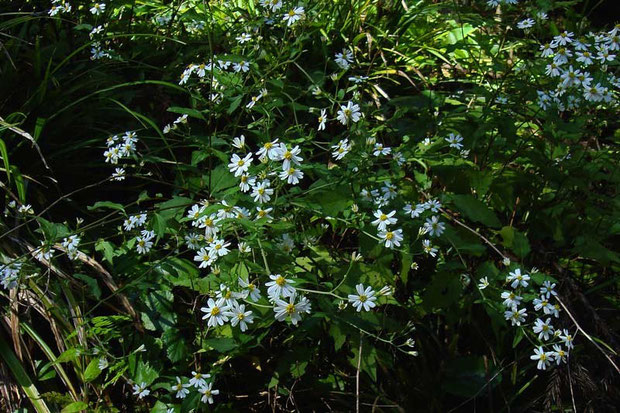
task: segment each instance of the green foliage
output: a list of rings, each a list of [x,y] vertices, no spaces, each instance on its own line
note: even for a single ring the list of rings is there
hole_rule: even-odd
[[[25,397],[0,400],[1,411],[121,412],[258,411],[480,411],[583,410],[610,411],[620,404],[617,364],[620,208],[618,197],[618,59],[596,53],[617,53],[619,26],[596,20],[597,7],[586,2],[525,1],[488,6],[486,1],[325,0],[301,3],[242,0],[107,1],[99,14],[88,1],[22,0],[0,5],[0,152],[5,209],[0,229],[0,348],[10,379],[0,391]],[[558,36],[572,31],[567,64],[592,78],[586,87],[549,74],[561,50]],[[558,334],[545,339],[533,327],[549,318]],[[578,60],[578,39],[595,55],[591,65]],[[533,350],[543,349],[553,362],[542,370]],[[204,386],[188,384],[196,372],[211,375]],[[267,292],[285,281],[296,293]],[[555,41],[552,56],[541,56],[541,45]],[[268,200],[257,188],[267,180]],[[527,308],[523,321],[510,313]],[[512,291],[519,304],[505,304]],[[571,353],[562,359],[554,345]]]

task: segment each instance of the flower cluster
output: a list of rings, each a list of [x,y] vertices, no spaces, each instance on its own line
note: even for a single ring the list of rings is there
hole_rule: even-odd
[[[531,359],[537,361],[537,368],[544,370],[553,362],[559,364],[566,362],[570,351],[573,347],[573,337],[567,329],[555,329],[551,319],[560,317],[560,304],[554,298],[558,296],[555,290],[555,284],[546,279],[538,291],[538,297],[532,300],[533,310],[543,317],[537,317],[531,327],[534,339],[538,340],[540,344],[535,349]],[[527,309],[524,305],[524,297],[532,288],[530,275],[523,273],[520,268],[515,268],[506,278],[506,282],[511,289],[501,293],[502,304],[506,307],[504,314],[505,320],[510,320],[512,325],[520,328],[525,323],[528,316]],[[479,288],[484,290],[488,285],[488,281],[484,277],[480,282]],[[544,350],[552,345],[553,351]]]
[[[13,262],[8,264],[3,265],[0,268],[0,285],[5,289],[9,290],[18,287],[19,277],[22,265],[20,262]]]
[[[56,16],[60,14],[68,13],[72,11],[72,7],[71,5],[68,1],[64,0],[52,0],[52,6],[48,13],[52,17]]]
[[[110,136],[106,141],[107,148],[103,154],[106,163],[117,164],[120,159],[130,157],[136,151],[136,144],[138,141],[136,132],[131,131],[127,131],[120,137],[117,135]]]
[[[543,111],[554,105],[560,111],[570,110],[582,106],[585,102],[595,103],[604,102],[609,103],[615,101],[611,90],[620,88],[620,80],[606,70],[608,66],[617,60],[617,54],[620,47],[620,26],[616,26],[610,32],[592,33],[577,38],[574,33],[565,31],[554,37],[551,41],[540,46],[541,57],[547,59],[545,73],[553,82],[554,88],[547,90],[538,90],[538,105]]]

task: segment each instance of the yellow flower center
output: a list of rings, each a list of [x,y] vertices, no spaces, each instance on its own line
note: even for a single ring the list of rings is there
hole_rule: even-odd
[[[280,276],[276,279],[276,284],[281,287],[285,285],[286,283],[286,279],[284,277]]]
[[[219,307],[215,306],[217,307],[213,307],[211,311],[211,315],[214,316],[218,315],[220,312],[220,311]]]
[[[366,301],[367,301],[367,296],[363,294],[359,296],[359,301],[363,303]]]
[[[294,313],[295,311],[295,305],[290,303],[286,307],[286,313],[289,314],[289,315]]]
[[[386,214],[381,214],[380,216],[380,220],[383,221],[387,220],[387,218],[388,218]]]
[[[388,241],[389,240],[393,239],[394,235],[393,232],[387,232],[385,237]]]

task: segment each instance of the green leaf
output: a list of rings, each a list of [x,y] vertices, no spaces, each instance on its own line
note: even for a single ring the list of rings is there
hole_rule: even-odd
[[[20,362],[17,358],[14,353],[5,340],[4,336],[0,335],[0,355],[4,360],[8,368],[12,373],[15,380],[31,403],[37,413],[51,413],[45,402],[42,398],[38,390],[32,382]]]
[[[89,405],[85,402],[81,401],[76,401],[64,407],[61,411],[61,413],[74,413],[83,411],[88,409]]]
[[[174,363],[178,362],[185,359],[188,355],[190,350],[185,341],[186,339],[181,332],[177,329],[172,328],[165,331],[161,337],[166,349],[167,354],[169,359]]]
[[[291,365],[290,372],[294,378],[298,378],[304,375],[308,362],[306,361],[301,362],[297,361]]]
[[[107,209],[121,210],[124,214],[124,211],[125,213],[124,206],[118,203],[116,203],[108,201],[99,201],[92,205],[87,207],[88,210]]]
[[[85,282],[88,288],[87,291],[91,294],[97,299],[101,299],[101,290],[98,284],[97,280],[87,275],[79,273],[74,273],[74,277],[81,280]]]
[[[0,139],[0,154],[2,157],[3,162],[5,167],[5,171],[7,175],[7,181],[10,185],[11,179],[11,166],[9,160],[7,148],[5,143],[4,140]]]
[[[226,353],[236,348],[237,344],[233,339],[229,338],[213,338],[204,340],[204,344],[213,349],[221,353]]]
[[[90,382],[94,380],[100,375],[102,371],[99,367],[99,358],[95,358],[89,362],[84,374],[84,379],[86,382]]]
[[[104,258],[111,264],[113,264],[113,259],[115,255],[114,253],[114,249],[113,245],[109,242],[102,239],[100,239],[96,242],[95,246],[95,250],[98,251],[103,251],[104,255]]]
[[[161,238],[165,235],[165,232],[167,227],[166,223],[166,219],[160,214],[158,213],[154,213],[152,219],[152,221],[153,229],[156,235]]]
[[[195,109],[178,107],[174,106],[176,107],[169,107],[167,110],[174,113],[185,114],[191,117],[198,119],[205,120],[205,118],[203,114],[199,111]]]
[[[227,108],[227,112],[229,115],[231,114],[238,108],[241,103],[243,96],[244,95],[240,95],[236,97],[235,97],[231,103],[228,109]]]
[[[531,249],[527,237],[521,233],[517,231],[512,227],[507,226],[500,229],[500,234],[503,240],[502,245],[506,247],[511,249],[518,257],[523,258],[528,255]]]
[[[482,202],[470,195],[452,195],[451,197],[453,202],[459,211],[463,212],[468,218],[475,222],[478,222],[492,228],[497,228],[501,227],[501,223],[495,214]]]
[[[36,219],[39,223],[44,234],[47,240],[52,241],[56,240],[56,239],[68,236],[70,232],[66,226],[62,224],[59,224],[48,221],[45,219],[40,217],[36,217]]]

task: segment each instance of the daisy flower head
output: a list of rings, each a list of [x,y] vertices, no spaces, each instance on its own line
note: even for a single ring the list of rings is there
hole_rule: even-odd
[[[232,327],[239,325],[242,332],[245,332],[248,328],[248,324],[253,324],[253,315],[252,311],[245,311],[245,304],[237,304],[229,309],[226,313],[230,320]]]
[[[204,320],[208,320],[208,326],[211,327],[221,326],[229,320],[228,316],[226,314],[229,309],[224,298],[219,298],[216,302],[210,297],[207,303],[207,307],[202,307],[200,310],[206,314],[201,318]]]
[[[260,4],[264,7],[267,8],[271,9],[272,12],[275,12],[279,10],[282,6],[282,0],[261,0]]]
[[[321,109],[320,116],[319,114],[318,120],[319,124],[318,127],[318,131],[320,131],[325,130],[327,118],[326,111],[326,109]]]
[[[241,278],[239,278],[239,284],[247,293],[246,298],[248,295],[250,299],[255,302],[259,300],[261,296],[260,290],[256,282],[247,282]]]
[[[348,295],[348,299],[356,309],[359,313],[363,308],[365,311],[369,311],[376,306],[375,302],[377,298],[375,295],[375,291],[369,286],[364,289],[363,284],[356,284],[356,290],[357,294],[352,294]]]
[[[298,302],[296,303],[297,294],[294,293],[290,296],[288,302],[280,298],[275,299],[274,305],[275,303],[274,311],[276,320],[280,321],[284,321],[288,318],[290,318],[291,323],[296,326],[301,319],[301,313],[310,313],[311,305],[308,299],[303,296],[300,297]]]
[[[510,320],[513,327],[514,326],[520,326],[522,322],[524,322],[527,315],[526,308],[518,309],[514,307],[504,312],[504,316],[506,320]]]
[[[526,30],[534,26],[535,22],[532,18],[527,18],[517,23],[517,28],[521,29]]]
[[[274,218],[270,215],[270,212],[274,209],[272,208],[268,208],[256,207],[257,211],[256,216],[256,220],[263,218],[268,219],[266,220],[270,221]]]
[[[254,198],[254,202],[262,203],[267,203],[271,198],[271,194],[272,196],[274,192],[274,189],[270,188],[270,182],[267,180],[265,180],[260,183],[254,186],[252,190],[251,196]]]
[[[551,323],[551,318],[547,318],[546,322],[540,319],[536,319],[533,328],[533,332],[537,334],[539,339],[543,339],[546,341],[548,341],[550,337],[553,337],[553,326],[549,323]]]
[[[480,278],[479,281],[478,288],[481,290],[485,289],[489,286],[488,277],[482,277],[484,278]]]
[[[244,73],[249,71],[249,62],[245,61],[242,61],[238,62],[234,62],[233,65],[233,71],[237,73],[244,72]]]
[[[399,247],[402,240],[403,240],[402,229],[397,229],[393,231],[384,230],[378,233],[379,238],[381,238],[385,244],[385,247],[390,248]]]
[[[106,7],[105,3],[94,3],[90,9],[91,14],[92,14],[96,16],[100,15],[104,12]]]
[[[335,159],[336,160],[340,160],[346,156],[349,152],[351,150],[352,146],[347,138],[344,139],[338,142],[338,144],[332,146],[333,151],[332,155]]]
[[[540,293],[548,298],[552,296],[557,296],[557,292],[554,289],[556,285],[555,283],[551,283],[551,281],[547,280],[543,282],[543,286],[540,289]]]
[[[246,173],[251,165],[252,161],[252,153],[248,153],[245,157],[242,158],[236,154],[232,155],[230,162],[228,165],[230,173],[233,173],[236,178]]]
[[[199,268],[205,268],[209,267],[216,261],[216,257],[212,256],[207,249],[207,248],[202,247],[197,253],[194,257],[194,261],[199,262]]]
[[[214,383],[210,382],[201,387],[198,391],[202,396],[200,400],[204,403],[213,404],[214,402],[213,396],[219,394],[219,390],[215,389],[212,388],[213,384]]]
[[[534,349],[535,354],[530,356],[530,360],[538,361],[537,366],[538,370],[545,370],[550,364],[554,355],[550,352],[545,352],[542,346],[538,346],[540,347]]]
[[[133,390],[133,394],[138,396],[138,399],[141,399],[145,397],[150,394],[150,390],[147,387],[146,383],[144,382],[143,382],[139,384],[134,384],[132,390]]]
[[[245,145],[245,137],[243,134],[238,137],[234,137],[233,140],[232,146],[238,149],[244,149]]]
[[[125,169],[123,168],[115,168],[115,172],[112,174],[111,178],[115,181],[123,181],[125,178]]]
[[[341,53],[336,53],[335,56],[335,61],[338,66],[342,69],[345,70],[349,69],[351,64],[353,61],[353,54],[350,50],[344,49],[343,49]]]
[[[136,237],[136,248],[138,253],[141,254],[145,254],[149,252],[153,245],[152,239],[154,235],[147,231],[146,234],[142,234],[141,236]]]
[[[250,191],[251,187],[256,185],[256,178],[247,174],[242,174],[240,177],[240,181],[239,186],[240,190],[245,193],[246,192]]]
[[[293,165],[300,165],[303,159],[299,155],[301,151],[298,145],[289,150],[286,144],[280,143],[278,151],[277,160],[281,160],[283,162],[282,167],[283,171],[289,169]]]
[[[449,144],[450,147],[455,148],[459,150],[463,147],[462,143],[463,139],[461,135],[460,134],[450,133],[445,139]]]
[[[384,155],[388,155],[390,154],[392,149],[389,147],[385,146],[382,144],[378,142],[374,144],[374,148],[373,155],[379,157],[377,156]]]
[[[268,288],[267,292],[270,299],[275,299],[281,297],[289,297],[295,294],[295,288],[291,284],[296,283],[292,280],[288,279],[283,276],[279,274],[272,274],[268,277],[272,280],[264,285]]]
[[[553,345],[554,352],[553,350],[552,354],[558,366],[559,365],[560,365],[562,361],[566,364],[568,357],[568,352],[561,348],[561,346],[557,344]]]
[[[280,148],[278,143],[278,139],[273,140],[275,141],[266,142],[256,153],[262,163],[268,159],[271,160],[277,160],[279,156]]]
[[[388,225],[392,225],[397,222],[397,218],[393,217],[397,212],[394,210],[386,214],[380,209],[373,213],[376,219],[370,223],[375,226],[376,226],[379,231],[385,231]]]
[[[437,253],[438,250],[432,246],[430,240],[423,240],[422,243],[424,252],[432,257],[435,257]]]
[[[512,288],[516,288],[520,286],[525,287],[529,286],[528,285],[528,281],[530,280],[530,276],[527,274],[522,274],[520,269],[518,268],[511,272],[510,272],[508,277],[507,278],[507,282],[511,282],[511,286]]]
[[[361,113],[359,105],[350,101],[345,105],[341,105],[340,109],[337,114],[337,119],[345,126],[350,124],[351,122],[356,123],[361,119]]]
[[[288,184],[295,185],[299,183],[300,179],[302,179],[304,175],[302,171],[291,166],[287,169],[282,171],[279,175],[280,179],[283,180],[287,181]]]
[[[230,246],[230,242],[226,242],[222,239],[214,239],[207,247],[208,252],[211,256],[216,257],[221,257],[226,255],[231,251],[226,247]]]
[[[283,15],[283,21],[286,22],[287,26],[291,26],[301,19],[304,15],[304,8],[300,6],[296,6],[298,7],[291,8],[288,12]]]
[[[176,380],[177,382],[171,386],[171,391],[175,393],[175,397],[177,398],[184,399],[189,393],[188,387],[191,385],[188,383],[183,383],[179,377],[177,375]]]
[[[512,308],[516,308],[520,305],[522,298],[522,297],[517,295],[512,291],[505,291],[501,293],[501,298],[504,300],[503,303],[504,306]]]
[[[569,350],[574,348],[574,344],[573,342],[574,338],[567,329],[562,329],[562,333],[559,337],[560,339]]]
[[[198,389],[205,386],[206,384],[206,379],[208,379],[212,376],[209,374],[202,374],[199,372],[192,371],[191,373],[192,375],[189,381],[189,385],[194,387]]]
[[[424,228],[425,232],[432,236],[441,236],[445,229],[445,224],[439,221],[439,218],[436,216],[432,216],[431,218],[427,218],[426,222],[424,224]]]

